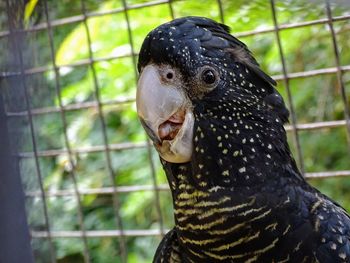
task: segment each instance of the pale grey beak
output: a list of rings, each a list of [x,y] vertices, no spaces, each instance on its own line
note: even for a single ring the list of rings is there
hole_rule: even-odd
[[[177,163],[187,162],[191,159],[193,145],[192,144],[194,118],[189,100],[182,89],[170,83],[165,83],[162,77],[158,66],[152,64],[145,67],[142,71],[138,82],[138,86],[136,98],[137,112],[143,126],[149,136],[154,144],[161,157],[167,161]],[[173,124],[178,127],[175,137],[165,138],[160,136],[161,128],[169,122],[167,129],[171,132],[173,116],[177,116],[179,111],[184,112],[183,120]]]

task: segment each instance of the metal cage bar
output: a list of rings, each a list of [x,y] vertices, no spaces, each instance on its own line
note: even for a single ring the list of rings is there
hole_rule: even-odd
[[[170,1],[175,1],[173,0],[157,0],[153,1],[147,2],[140,4],[129,5],[127,9],[123,8],[117,8],[106,11],[87,12],[86,15],[87,18],[94,17],[98,17],[107,15],[111,15],[115,14],[122,13],[126,10],[133,10],[142,8],[147,7],[155,6],[168,3]],[[51,27],[63,26],[64,25],[75,23],[83,22],[84,18],[85,19],[83,15],[75,15],[77,16],[65,17],[67,18],[56,19],[51,21]],[[46,22],[44,22],[31,27],[27,29],[17,29],[17,31],[21,31],[32,32],[39,31],[47,29],[48,25]],[[5,30],[0,32],[0,38],[8,36],[10,34],[9,30]]]
[[[327,18],[315,19],[317,20],[299,22],[284,24],[279,26],[280,30],[290,29],[321,24],[327,24],[329,20]],[[133,10],[140,9],[145,7],[149,7],[175,2],[182,1],[184,0],[157,0],[138,4],[128,5],[128,8],[125,10]],[[74,16],[57,19],[51,21],[51,26],[54,27],[63,26],[69,24],[78,23],[83,21],[83,15]],[[86,14],[87,18],[94,17],[98,17],[108,15],[116,14],[124,12],[125,8],[117,8],[106,11],[101,11],[89,12]],[[258,29],[246,32],[243,32],[235,34],[238,37],[244,37],[254,35],[274,32],[274,28],[269,28],[265,29]],[[31,27],[26,29],[19,29],[16,31],[21,31],[32,32],[39,31],[47,29],[47,24],[44,22]],[[342,21],[350,19],[350,15],[343,15],[341,16],[336,16],[332,18],[332,22]],[[3,31],[0,31],[0,38],[8,36],[10,32],[7,30]],[[171,15],[174,19],[174,13],[172,10]]]
[[[350,170],[345,170],[341,171],[331,171],[321,172],[305,173],[305,177],[310,179],[313,178],[318,178],[341,177],[345,177],[350,176]],[[118,193],[127,193],[145,191],[154,191],[154,185],[134,185],[132,186],[121,186],[115,188]],[[114,189],[110,187],[101,188],[81,189],[80,194],[83,195],[109,195],[113,193]],[[71,190],[59,190],[55,191],[50,191],[46,192],[46,196],[67,196],[74,195],[74,192]],[[156,191],[168,191],[170,187],[166,184],[157,185]],[[26,195],[28,197],[33,197],[40,196],[40,191],[35,192],[27,192]]]
[[[79,191],[79,188],[75,172],[75,167],[73,155],[71,150],[71,146],[68,138],[67,129],[68,124],[64,110],[62,109],[63,103],[61,94],[61,90],[59,76],[59,70],[56,65],[55,52],[53,40],[53,34],[52,30],[48,11],[47,0],[44,0],[44,9],[45,17],[47,24],[47,30],[49,41],[51,60],[54,69],[55,83],[55,87],[56,95],[58,99],[61,120],[63,125],[63,129],[64,141],[67,153],[70,166],[70,170],[69,173],[73,183],[74,192],[78,207],[78,223],[82,234],[81,238],[83,242],[83,252],[84,262],[88,263],[91,262],[91,259],[88,247],[88,243],[87,238],[85,232],[83,209],[82,203]]]
[[[350,19],[350,15],[343,15],[334,17],[330,20],[326,18],[310,21],[286,24],[279,25],[278,27],[279,31],[298,28],[311,26],[316,25],[328,24],[329,21],[334,22],[345,21]],[[168,3],[170,9],[171,17],[174,18],[174,11],[172,5],[173,0],[169,0],[167,1],[157,1],[149,3],[141,4],[130,6],[124,10],[131,10],[162,4]],[[260,29],[244,32],[239,32],[234,35],[237,37],[244,38],[244,37],[269,33],[275,32],[275,28],[270,28],[268,29]],[[75,23],[83,21],[81,16],[79,16],[79,20],[74,17],[67,18],[55,20],[51,21],[51,27],[63,26],[63,25]],[[25,74],[32,74],[44,72],[52,70],[52,67],[46,66],[42,66],[38,67],[25,69]],[[89,13],[86,14],[87,18],[92,17],[97,17],[106,15],[110,15],[123,12],[123,9],[118,8],[114,13],[113,11],[107,12],[96,12],[89,15]],[[47,29],[47,23],[42,23],[42,24],[26,29],[16,31],[23,32],[32,32],[39,31]],[[57,66],[60,68],[69,66],[72,67],[84,65],[87,65],[92,62],[88,59],[83,59],[69,64]],[[131,56],[130,55],[116,56],[112,56],[101,58],[94,58],[93,62],[98,61],[107,61],[119,58]],[[5,77],[9,77],[13,75],[18,75],[18,72],[0,72],[0,76]],[[0,32],[0,38],[8,35],[9,31]],[[278,79],[283,79],[283,76],[278,76]],[[342,69],[343,70],[349,70],[348,68]],[[288,74],[288,77],[293,78]]]
[[[341,97],[344,107],[344,115],[346,123],[347,136],[348,142],[348,148],[350,153],[350,111],[348,102],[345,89],[345,85],[343,77],[343,73],[341,69],[339,50],[333,25],[332,16],[332,11],[331,9],[329,0],[325,0],[326,4],[326,12],[328,20],[328,24],[332,41],[333,48],[336,67],[337,69],[336,73],[338,85],[339,85],[341,92]]]
[[[291,115],[290,120],[291,118],[291,125],[293,138],[296,148],[297,159],[297,163],[298,163],[302,173],[304,174],[304,165],[302,152],[298,135],[298,131],[296,127],[297,123],[297,119],[293,103],[293,100],[290,88],[289,80],[287,76],[287,68],[284,54],[280,36],[275,5],[275,0],[270,0],[271,9],[272,13],[272,17],[275,30],[276,39],[280,58],[282,67],[283,75],[283,80],[287,93],[287,97],[290,111]]]
[[[159,226],[159,230],[161,234],[161,236],[164,236],[166,232],[165,233],[163,220],[160,202],[159,190],[159,186],[157,182],[155,165],[154,161],[153,161],[151,144],[148,140],[147,143],[147,148],[148,156],[150,164],[151,173],[153,185],[152,191],[153,191],[155,199],[156,208],[158,216]]]
[[[225,23],[224,16],[224,12],[222,2],[222,0],[217,0],[218,7],[219,11],[220,22],[223,23]]]
[[[85,235],[89,237],[116,237],[125,236],[130,237],[153,236],[158,236],[163,234],[163,231],[165,232],[169,231],[168,229],[162,231],[159,229],[146,229],[142,230],[124,230],[122,234],[119,230],[102,230],[86,231]],[[306,173],[304,174],[306,178],[317,178],[340,177],[346,177],[350,176],[350,170],[345,171],[326,172],[312,173]],[[57,238],[77,238],[82,237],[83,232],[79,231],[52,231],[51,233],[52,237]],[[129,189],[125,188],[119,192],[144,191],[152,191],[154,190],[153,186],[133,186]],[[111,189],[100,189],[100,192],[96,189],[87,190],[83,194],[111,194],[113,193]],[[47,238],[48,232],[46,231],[32,231],[32,236],[35,238]],[[53,194],[56,196],[62,196],[72,194],[74,193],[67,191],[63,192]],[[167,185],[163,185],[157,190],[166,191],[170,191],[169,186]],[[33,196],[40,193],[31,193]]]
[[[123,226],[122,219],[119,212],[120,202],[117,193],[115,189],[115,181],[116,175],[112,167],[112,164],[108,140],[107,130],[101,102],[99,89],[99,85],[95,68],[93,61],[92,43],[89,26],[88,27],[86,12],[85,1],[81,0],[81,10],[84,18],[83,23],[85,30],[87,38],[88,49],[90,65],[94,86],[94,93],[95,99],[97,103],[97,109],[101,124],[102,129],[103,141],[103,149],[106,158],[108,171],[113,191],[113,203],[116,227],[118,227],[121,234],[120,237],[119,248],[122,262],[126,262],[127,254],[127,249],[125,237],[123,235]]]
[[[171,18],[174,19],[175,18],[174,11],[172,4],[173,0],[168,0],[167,3],[168,1],[169,10]]]
[[[307,78],[309,77],[333,74],[337,73],[338,69],[339,68],[334,67],[326,68],[301,72],[287,73],[286,77],[289,79]],[[88,102],[74,103],[62,107],[66,111],[71,111],[90,108],[96,108],[97,106],[96,101],[90,101]],[[133,98],[123,98],[121,99],[117,99],[101,102],[102,106],[116,106],[124,104],[132,103],[136,100]],[[46,107],[40,108],[32,109],[32,115],[37,115],[51,113],[56,113],[61,111],[58,107]],[[18,112],[8,112],[5,114],[9,117],[19,117],[26,116],[28,113],[25,111]],[[346,66],[340,66],[339,69],[342,72],[346,72],[350,71],[350,65]],[[277,81],[284,79],[284,75],[276,75],[271,77]],[[14,75],[10,76],[4,76],[7,77],[14,77]]]

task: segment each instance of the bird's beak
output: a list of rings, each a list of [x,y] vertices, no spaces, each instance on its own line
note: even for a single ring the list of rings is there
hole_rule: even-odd
[[[158,66],[152,64],[147,66],[142,71],[138,83],[136,99],[137,110],[141,123],[154,144],[161,157],[168,162],[177,163],[182,163],[187,162],[191,159],[193,144],[192,140],[193,132],[194,119],[189,100],[184,92],[181,88],[166,82],[162,76]]]

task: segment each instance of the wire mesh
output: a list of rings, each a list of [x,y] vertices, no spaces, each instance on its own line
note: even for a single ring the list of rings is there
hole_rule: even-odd
[[[20,60],[18,67],[0,69],[0,76],[3,82],[21,77],[23,81],[19,82],[24,93],[24,107],[12,107],[10,103],[15,104],[5,91],[1,93],[8,102],[7,115],[9,124],[26,117],[31,147],[20,147],[19,152],[14,153],[20,161],[34,160],[35,168],[32,173],[21,175],[27,177],[38,176],[38,186],[26,190],[27,199],[41,200],[44,217],[44,227],[38,228],[32,225],[32,236],[34,240],[48,240],[49,262],[57,262],[57,239],[72,238],[79,239],[82,243],[83,262],[93,262],[90,251],[90,239],[108,237],[117,238],[118,252],[116,256],[120,262],[128,262],[128,238],[156,236],[160,237],[166,233],[168,227],[164,222],[164,206],[162,207],[161,193],[169,193],[169,188],[165,182],[159,183],[159,163],[154,161],[154,152],[149,141],[133,141],[111,142],[107,125],[106,112],[121,107],[133,108],[135,100],[133,95],[114,98],[102,98],[100,78],[96,69],[98,63],[111,62],[122,59],[131,59],[130,71],[134,74],[132,85],[136,87],[137,73],[136,69],[137,53],[135,46],[132,11],[142,12],[147,8],[166,5],[168,10],[167,20],[178,17],[177,11],[181,8],[177,4],[185,1],[160,0],[156,1],[136,1],[132,3],[122,0],[119,7],[102,10],[88,10],[86,0],[80,0],[80,14],[61,18],[51,18],[50,0],[42,0],[44,18],[37,24],[26,26],[24,24],[14,25],[11,21],[18,19],[10,10],[12,3],[6,0],[7,6],[8,24],[0,32],[0,40],[10,41],[15,54]],[[243,31],[233,34],[242,39],[274,33],[275,37],[274,41],[280,57],[282,72],[271,77],[283,84],[291,113],[291,124],[285,127],[294,142],[295,152],[299,166],[307,178],[350,177],[350,167],[344,170],[328,171],[306,171],[300,137],[301,132],[345,128],[348,139],[347,143],[350,150],[350,115],[344,75],[350,71],[350,63],[341,63],[338,43],[334,23],[350,22],[350,13],[343,13],[336,16],[332,14],[331,2],[325,1],[322,5],[326,17],[313,20],[281,23],[278,20],[278,11],[275,0],[271,0],[268,7],[271,11],[271,22],[269,27]],[[344,118],[304,123],[298,123],[295,101],[290,82],[297,79],[306,79],[317,76],[332,76],[336,75],[338,86],[340,91]],[[323,26],[328,28],[333,50],[335,66],[318,68],[310,68],[297,72],[290,71],[285,49],[282,32],[314,27]],[[94,50],[93,28],[91,28],[90,20],[113,15],[124,15],[125,29],[130,49],[121,54],[110,54],[103,56],[96,56]],[[148,192],[153,193],[157,224],[156,228],[144,229],[126,229],[120,199],[123,194],[141,193]],[[151,179],[149,184],[118,185],[118,181],[121,176],[113,163],[114,154],[135,150],[145,150],[149,166],[148,173]],[[84,27],[88,57],[65,63],[56,59],[58,52],[55,41],[55,29],[76,25]],[[72,145],[69,132],[70,114],[89,110],[94,111],[100,123],[98,128],[102,139],[93,145]],[[92,83],[92,99],[68,103],[64,101],[62,93],[62,78],[64,70],[89,67]],[[87,209],[85,198],[91,196],[110,196],[112,200],[114,225],[100,230],[86,228],[85,213]],[[80,183],[78,164],[80,155],[100,153],[104,155],[105,172],[108,176],[108,185],[90,187]],[[55,202],[56,198],[73,198],[68,200],[75,200],[77,212],[77,221],[73,223],[76,227],[72,230],[53,228],[48,203]],[[40,130],[36,125],[36,118],[45,118],[50,115],[55,116],[60,120],[63,145],[58,147],[44,149],[40,145]],[[49,50],[49,60],[42,63],[26,63],[23,53],[26,48],[23,44],[29,34],[47,34]],[[72,187],[58,189],[45,185],[47,175],[41,166],[41,159],[63,160],[65,169],[72,182]],[[38,74],[53,75],[53,86],[55,100],[43,106],[35,106],[30,79]],[[208,1],[217,5],[217,20],[223,23],[228,22],[225,16],[227,0]]]

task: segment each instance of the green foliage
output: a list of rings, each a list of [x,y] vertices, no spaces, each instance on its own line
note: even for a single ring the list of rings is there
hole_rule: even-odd
[[[87,19],[93,57],[97,59],[112,56],[116,59],[95,62],[92,67],[84,65],[70,65],[89,59],[88,35],[84,23],[60,26],[54,29],[55,61],[60,67],[58,78],[63,105],[94,102],[97,98],[106,103],[115,100],[126,100],[135,96],[137,76],[132,54],[138,51],[146,34],[154,27],[171,19],[169,4],[161,4],[127,11],[131,29],[129,34],[124,12]],[[109,170],[105,152],[78,153],[73,156],[74,170],[67,154],[40,158],[40,166],[46,191],[73,190],[72,172],[76,176],[79,189],[108,187],[114,184],[118,186],[152,185],[153,181],[148,152],[144,147],[119,151],[109,151],[113,175]],[[343,119],[343,105],[335,74],[314,77],[293,79],[290,83],[294,106],[299,123]],[[335,62],[329,29],[324,25],[285,30],[280,33],[288,72],[297,72],[334,66]],[[300,138],[306,171],[320,171],[350,169],[345,127],[314,132],[300,132]],[[233,34],[258,29],[267,29],[273,27],[269,2],[264,0],[246,1],[223,0],[224,22],[231,27]],[[125,229],[159,229],[160,222],[153,191],[130,192],[118,194],[120,206],[119,212]],[[134,102],[115,106],[109,104],[101,107],[105,125],[109,144],[130,142],[135,143],[144,142],[146,137],[137,119]],[[104,141],[100,115],[96,107],[65,112],[67,137],[72,149],[103,145]],[[109,230],[116,229],[112,195],[82,195],[82,208],[84,216],[84,225],[87,230]],[[250,48],[264,70],[273,75],[282,74],[282,67],[274,33],[265,33],[241,38]],[[52,230],[79,230],[78,205],[76,198],[72,195],[52,197],[47,200]],[[39,150],[65,149],[64,126],[59,112],[35,117],[35,124]],[[294,1],[277,1],[276,7],[279,23],[302,22],[326,17],[323,2],[298,0]],[[50,71],[28,80],[32,87],[33,107],[58,106],[59,102],[55,88],[55,73]],[[220,11],[216,0],[199,1],[174,1],[172,5],[176,17],[191,15],[207,16],[220,21]],[[90,238],[89,249],[94,263],[120,262],[118,250],[120,240],[116,238]],[[129,262],[150,262],[160,237],[133,237],[127,239]],[[350,179],[315,180],[311,182],[350,210]],[[58,262],[82,262],[83,245],[80,239],[70,238],[55,239],[55,249]],[[54,19],[77,15],[81,12],[80,1],[53,1],[49,2],[50,18]],[[350,54],[347,50],[350,20],[334,23],[341,55],[341,65],[350,65]],[[32,229],[40,230],[45,228],[41,198],[29,198],[27,202],[27,212]],[[45,32],[33,38],[34,57],[43,56],[36,62],[42,67],[40,60],[51,66],[47,36]],[[24,159],[20,164],[27,191],[33,191],[39,188],[33,161]],[[173,224],[170,192],[161,192],[160,204],[165,228],[171,228]],[[122,1],[98,1],[88,0],[86,5],[87,11],[106,11],[122,7]],[[49,262],[48,242],[42,239],[34,239],[33,244],[37,262]],[[165,184],[166,179],[158,161],[157,155],[153,150],[152,157],[156,162],[156,183]],[[346,14],[346,8],[339,5],[332,8],[337,15]],[[279,90],[287,101],[286,89],[281,81]],[[348,94],[350,94],[349,73],[344,77]],[[127,1],[131,5],[150,1]],[[38,6],[35,12],[40,13],[42,7]],[[293,152],[295,147],[291,139]]]
[[[36,5],[37,5],[38,1],[39,0],[31,0],[26,4],[25,8],[24,17],[24,19],[26,23],[29,19],[34,10]]]

